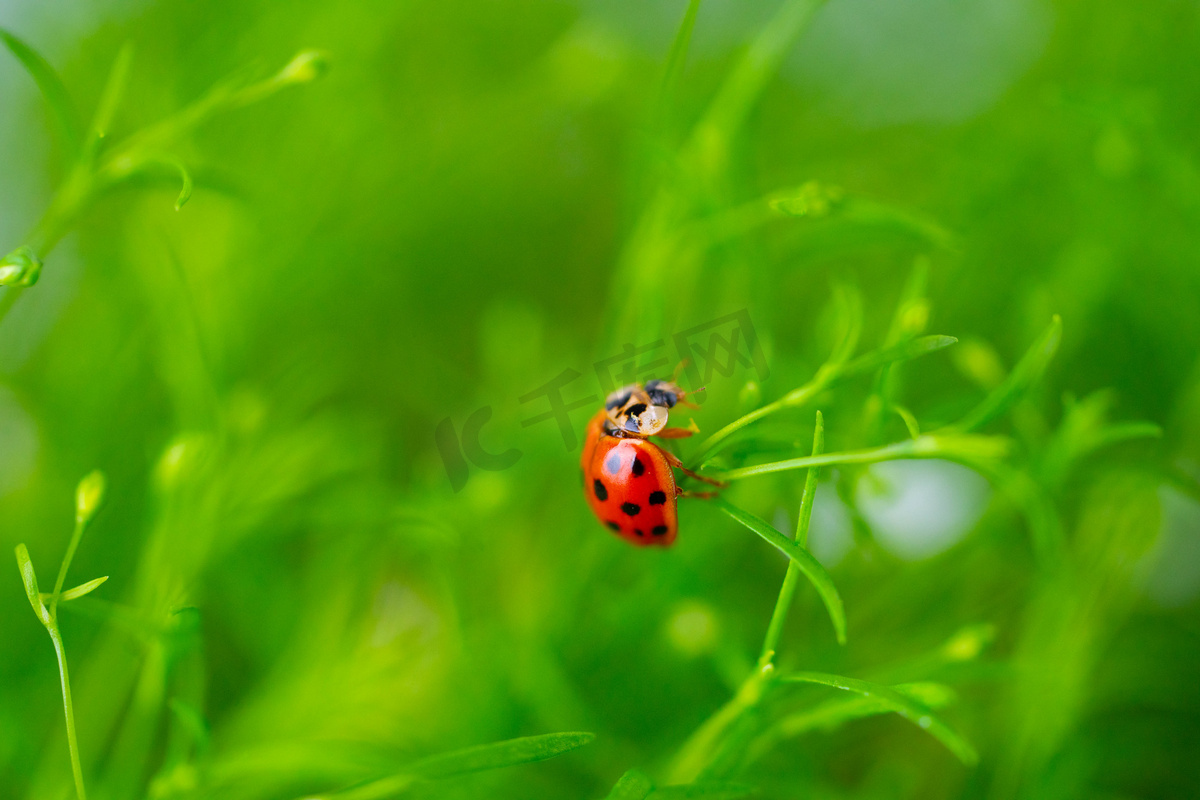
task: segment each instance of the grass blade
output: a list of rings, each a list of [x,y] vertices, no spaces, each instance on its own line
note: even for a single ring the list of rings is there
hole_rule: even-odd
[[[124,92],[133,55],[132,46],[127,43],[122,47],[111,69],[96,109],[85,146],[89,155],[93,155],[101,142],[106,136]]]
[[[645,800],[654,790],[654,785],[648,776],[637,770],[629,770],[620,778],[604,800]]]
[[[818,730],[827,733],[855,720],[890,713],[891,709],[876,698],[853,695],[832,698],[814,707],[788,714],[773,723],[751,744],[744,765],[755,762],[784,741]],[[928,682],[892,685],[892,689],[932,709],[944,707],[955,700],[955,692],[943,684]]]
[[[727,148],[769,80],[773,76],[792,45],[804,30],[815,11],[823,4],[823,0],[787,0],[774,17],[761,31],[726,80],[693,134],[691,147],[700,167],[714,173],[723,165]]]
[[[545,760],[581,747],[594,740],[594,734],[585,732],[564,732],[512,739],[453,751],[425,758],[401,768],[398,773],[363,783],[344,790],[306,799],[333,798],[340,800],[381,800],[401,794],[422,779],[441,779],[467,773],[500,768]]]
[[[929,335],[920,337],[889,347],[867,353],[845,365],[841,372],[842,377],[872,370],[891,363],[911,360],[950,347],[958,342],[957,338],[945,335]]]
[[[819,369],[813,379],[775,401],[748,413],[709,436],[696,450],[693,460],[703,466],[703,460],[721,446],[729,436],[748,425],[785,408],[799,407],[842,379],[892,363],[911,360],[956,344],[958,340],[953,336],[933,335],[916,338],[896,345],[867,353],[847,363],[848,352],[845,343],[856,338],[854,318],[850,317],[846,335],[825,364]]]
[[[833,699],[811,709],[784,717],[777,724],[777,734],[780,738],[796,736],[815,729],[831,730],[849,721],[891,712],[891,708],[879,697],[857,696]],[[901,694],[932,709],[940,708],[949,704],[954,698],[954,692],[942,684],[926,682],[896,685],[891,688]]]
[[[174,207],[178,212],[191,196],[193,188],[193,179],[188,169],[182,162],[177,159],[170,159],[168,163],[179,171],[182,183],[181,191],[177,197]]]
[[[563,732],[514,739],[472,747],[433,756],[411,764],[404,768],[404,773],[427,778],[441,778],[465,773],[511,766],[548,759],[581,747],[593,741],[596,735],[589,732]]]
[[[966,740],[930,711],[928,707],[892,688],[885,686],[842,676],[815,672],[798,672],[780,676],[780,682],[819,684],[853,692],[876,701],[934,736],[965,764],[970,766],[978,763],[978,754]]]
[[[790,562],[764,640],[759,660],[770,660],[777,648],[801,572],[799,566],[794,562]],[[800,506],[795,541],[799,547],[806,547],[808,532],[818,479],[819,468],[813,467],[808,470]],[[817,411],[813,441],[812,455],[820,455],[824,444],[824,426],[822,413]]]
[[[844,644],[846,640],[846,623],[843,603],[830,575],[820,563],[806,550],[753,514],[736,507],[721,499],[715,499],[715,505],[736,521],[748,528],[787,555],[814,586],[827,609],[839,643]]]
[[[75,156],[80,150],[82,139],[82,123],[72,100],[61,78],[50,64],[30,46],[7,30],[0,29],[0,38],[13,54],[22,64],[36,83],[51,112],[53,123],[70,156]]]
[[[21,543],[16,546],[15,550],[16,558],[27,597],[38,619],[45,625],[50,624],[50,618],[47,610],[41,601],[35,572],[25,544]]]
[[[664,117],[668,112],[672,102],[675,88],[686,59],[699,10],[700,0],[689,0],[689,4],[679,28],[673,40],[668,56],[659,91],[659,116]]]
[[[90,593],[107,581],[109,576],[104,576],[85,583],[63,592],[59,598],[60,602],[73,600],[84,596]],[[51,599],[52,595],[43,593],[41,596],[43,600]]]
[[[926,458],[944,458],[963,462],[971,466],[1000,459],[1010,451],[1008,438],[997,436],[943,434],[926,434],[919,437],[875,448],[828,453],[817,456],[809,456],[737,468],[722,472],[708,473],[712,478],[727,481],[782,471],[848,464],[869,464],[892,460]]]
[[[1057,350],[1061,340],[1062,328],[1061,318],[1055,314],[1050,325],[1030,348],[1001,384],[959,422],[952,427],[967,432],[977,429],[1001,415],[1022,397],[1035,382],[1041,377]]]

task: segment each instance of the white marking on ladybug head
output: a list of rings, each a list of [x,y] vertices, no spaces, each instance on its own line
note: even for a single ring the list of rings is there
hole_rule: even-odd
[[[643,436],[655,435],[667,425],[669,414],[669,409],[662,406],[649,405],[638,414],[630,416],[630,420],[635,422],[636,428],[635,432]]]

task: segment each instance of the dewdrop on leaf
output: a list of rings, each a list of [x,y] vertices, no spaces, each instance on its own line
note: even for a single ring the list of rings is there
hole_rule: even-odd
[[[83,478],[79,483],[76,490],[76,519],[80,524],[89,522],[98,510],[103,502],[106,486],[106,481],[103,473],[97,470],[92,472]]]

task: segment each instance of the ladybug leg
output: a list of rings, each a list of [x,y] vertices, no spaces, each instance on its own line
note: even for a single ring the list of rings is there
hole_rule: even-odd
[[[716,480],[699,474],[685,467],[677,456],[659,447],[668,463],[673,467],[678,469],[688,476],[721,488],[725,488],[728,484]]]
[[[710,499],[718,496],[720,492],[712,491],[697,492],[695,491],[680,491],[677,495],[678,497],[700,499]]]
[[[683,438],[690,437],[695,433],[691,430],[686,428],[664,428],[658,432],[657,436],[668,439]]]

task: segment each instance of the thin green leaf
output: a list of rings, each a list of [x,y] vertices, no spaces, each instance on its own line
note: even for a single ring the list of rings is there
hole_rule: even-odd
[[[873,227],[882,231],[891,231],[919,239],[933,246],[946,250],[953,251],[957,249],[956,236],[932,219],[912,211],[862,198],[851,197],[845,202],[841,215],[844,220],[856,225]]]
[[[759,661],[770,661],[778,645],[801,572],[800,568],[794,562],[789,564],[765,637]],[[806,479],[799,510],[795,542],[801,547],[806,547],[809,527],[819,474],[819,468],[809,468]],[[818,411],[815,418],[812,455],[818,455],[822,452],[824,444],[824,428],[823,415]]]
[[[1051,323],[1000,385],[960,421],[951,427],[967,432],[977,429],[998,417],[1024,396],[1029,389],[1042,375],[1055,354],[1061,341],[1062,327],[1061,318],[1055,314]]]
[[[841,372],[842,377],[872,370],[890,363],[911,360],[949,347],[957,343],[957,338],[944,335],[930,335],[920,337],[889,347],[867,353],[845,365]]]
[[[38,619],[45,624],[49,624],[50,618],[47,610],[41,601],[35,571],[31,561],[25,544],[21,543],[16,546],[15,553],[27,597]]]
[[[856,693],[865,697],[874,699],[935,737],[966,765],[975,765],[979,760],[975,750],[964,738],[931,712],[927,706],[892,688],[885,686],[842,676],[815,672],[798,672],[780,676],[779,680],[783,682],[820,684]]]
[[[848,363],[842,363],[836,360],[846,351],[843,338],[828,361],[818,371],[812,380],[775,401],[743,416],[714,433],[698,446],[694,458],[702,467],[705,463],[704,457],[713,453],[729,436],[748,425],[782,409],[798,407],[809,401],[840,380],[890,363],[909,360],[949,347],[958,341],[955,337],[940,335],[931,335],[910,340],[897,345],[870,352]]]
[[[714,172],[723,166],[727,148],[768,81],[773,76],[792,45],[806,27],[814,12],[823,4],[823,0],[787,0],[751,44],[737,65],[730,73],[701,121],[696,127],[690,145],[699,168]]]
[[[643,773],[634,769],[623,774],[606,797],[605,800],[645,800],[654,790],[654,783]]]
[[[126,43],[119,52],[107,79],[95,112],[86,144],[89,153],[94,153],[102,139],[108,135],[108,131],[125,90],[133,54],[131,44]]]
[[[50,109],[54,125],[70,156],[77,154],[82,143],[82,123],[73,102],[60,77],[51,65],[30,46],[7,30],[0,29],[0,38],[33,78]]]
[[[783,471],[848,464],[868,464],[892,460],[926,458],[943,458],[962,461],[974,465],[980,462],[997,460],[1009,453],[1010,443],[1006,437],[994,436],[943,434],[926,434],[919,437],[875,448],[829,453],[743,467],[721,472],[708,473],[711,477],[726,481]]]
[[[1144,438],[1160,438],[1164,435],[1161,427],[1153,423],[1141,421],[1124,423],[1118,423],[1107,426],[1098,432],[1092,440],[1087,443],[1089,452],[1126,441]]]
[[[783,717],[777,724],[775,733],[778,738],[796,736],[816,729],[831,730],[849,721],[890,712],[891,708],[881,698],[860,696],[830,699],[814,708]],[[944,707],[954,700],[954,691],[942,684],[924,682],[891,686],[895,691],[932,709]]]
[[[891,709],[876,698],[854,695],[834,697],[816,706],[784,716],[776,721],[751,744],[744,766],[760,758],[784,740],[795,738],[813,731],[830,732],[851,721],[892,712]],[[955,700],[955,693],[951,688],[942,684],[929,682],[896,684],[890,688],[933,709],[944,707]]]
[[[918,422],[914,415],[904,406],[893,404],[891,408],[903,421],[912,439],[916,439],[920,437],[920,427]]]
[[[799,406],[825,389],[837,379],[857,345],[862,328],[862,296],[852,287],[840,286],[835,288],[834,299],[839,332],[834,346],[829,356],[810,381],[779,399],[748,413],[728,424],[700,443],[693,456],[701,465],[704,456],[713,452],[734,433],[756,421],[785,408]]]
[[[334,793],[316,796],[306,796],[305,800],[373,800],[384,800],[402,794],[419,780],[417,776],[406,774],[401,774],[377,780]]]
[[[177,159],[172,159],[168,162],[177,169],[180,174],[182,182],[181,190],[176,200],[174,207],[178,212],[191,196],[193,188],[193,180],[191,175],[186,166],[182,162]]]
[[[566,732],[519,738],[462,749],[429,757],[402,767],[396,774],[374,780],[333,793],[320,796],[340,800],[382,800],[402,793],[422,779],[435,780],[472,772],[501,768],[548,759],[590,743],[595,738],[593,733]]]
[[[863,325],[863,302],[861,293],[853,285],[839,285],[834,288],[834,301],[837,307],[839,336],[838,342],[826,363],[826,368],[837,367],[848,361],[857,348]]]
[[[465,773],[499,768],[548,759],[581,747],[594,740],[595,734],[588,732],[563,732],[514,739],[472,747],[430,757],[411,764],[404,768],[405,773],[427,778],[439,778]]]
[[[846,624],[843,603],[830,575],[820,563],[806,550],[753,514],[736,507],[721,499],[715,499],[714,504],[729,516],[749,529],[788,556],[811,582],[824,603],[834,628],[839,643],[844,644],[846,640]]]
[[[61,602],[73,600],[84,596],[93,591],[108,580],[108,576],[104,576],[85,583],[63,592],[59,599]],[[52,597],[52,593],[42,593],[41,598],[43,601],[48,600]]]
[[[706,800],[734,800],[752,795],[756,792],[756,788],[748,785],[728,782],[717,782],[713,781],[662,787],[655,790],[649,795],[650,800],[689,800],[702,798]]]
[[[683,19],[671,45],[659,92],[659,116],[665,116],[673,101],[674,90],[686,59],[701,0],[690,0]]]

